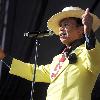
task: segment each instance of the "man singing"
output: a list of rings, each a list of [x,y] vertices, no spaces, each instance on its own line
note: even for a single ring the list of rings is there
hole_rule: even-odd
[[[35,82],[41,82],[50,83],[49,87],[48,87],[46,100],[91,100],[91,94],[96,81],[98,75],[100,71],[100,45],[96,39],[95,36],[95,32],[100,26],[100,19],[95,15],[90,13],[88,7],[86,10],[82,10],[82,9],[78,7],[74,7],[70,6],[65,8],[60,12],[54,15],[48,20],[47,24],[49,29],[53,31],[54,33],[60,37],[60,41],[67,47],[60,54],[54,57],[52,62],[50,64],[38,66],[37,64]],[[26,79],[30,81],[33,81],[33,74],[34,76],[33,69],[34,69],[33,64],[23,62],[7,55],[0,49],[0,59],[10,67],[9,73],[15,75],[19,76]]]

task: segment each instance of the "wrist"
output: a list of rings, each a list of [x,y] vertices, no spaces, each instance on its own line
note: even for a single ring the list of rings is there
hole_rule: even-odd
[[[10,68],[11,62],[12,64],[13,57],[9,56],[10,55],[6,55],[2,60],[3,63]]]
[[[4,53],[1,58],[3,60],[6,56]]]
[[[90,33],[92,32],[93,34],[92,27],[93,26],[88,26],[84,25],[84,33],[92,34]]]

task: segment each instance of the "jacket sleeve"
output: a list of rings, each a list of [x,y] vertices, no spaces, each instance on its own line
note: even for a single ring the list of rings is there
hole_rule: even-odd
[[[86,62],[90,71],[94,73],[100,73],[100,43],[96,40],[95,48],[89,50],[88,49],[86,54],[87,60],[87,62]]]
[[[14,75],[19,76],[28,80],[33,81],[34,69],[34,64],[26,63],[23,62],[14,58],[13,58],[11,66],[9,73]],[[35,82],[43,82],[50,83],[50,64],[46,65],[45,66],[43,65],[42,65],[38,67],[39,66],[36,67]]]

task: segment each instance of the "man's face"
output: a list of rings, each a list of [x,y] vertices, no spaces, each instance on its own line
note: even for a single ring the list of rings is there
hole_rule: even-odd
[[[60,21],[59,26],[60,24],[59,30],[59,34],[61,42],[66,45],[71,45],[69,44],[75,40],[80,38],[81,35],[82,37],[83,30],[83,26],[76,26],[78,25],[75,19],[71,18],[65,18],[67,19],[62,19],[64,20]]]

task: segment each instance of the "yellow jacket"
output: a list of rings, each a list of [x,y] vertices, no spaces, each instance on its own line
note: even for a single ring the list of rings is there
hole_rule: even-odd
[[[51,77],[52,73],[56,73],[56,71],[54,71],[55,66],[59,63],[59,59],[61,58],[62,54],[55,56],[51,64],[45,65],[37,66],[36,73],[36,77],[35,81],[38,82],[45,82],[50,83],[50,84],[47,91],[47,96],[46,100],[91,100],[91,93],[98,75],[100,71],[100,45],[97,41],[96,44],[95,48],[91,50],[87,50],[84,44],[78,47],[73,51],[77,56],[78,60],[77,63],[73,64],[69,64],[69,62],[67,58],[63,63],[60,64],[62,65],[61,69],[57,69],[57,74],[55,77]],[[33,72],[34,68],[33,64],[26,63],[19,61],[21,60],[13,59],[11,66],[10,73],[21,77],[26,79],[32,81],[33,77]]]

